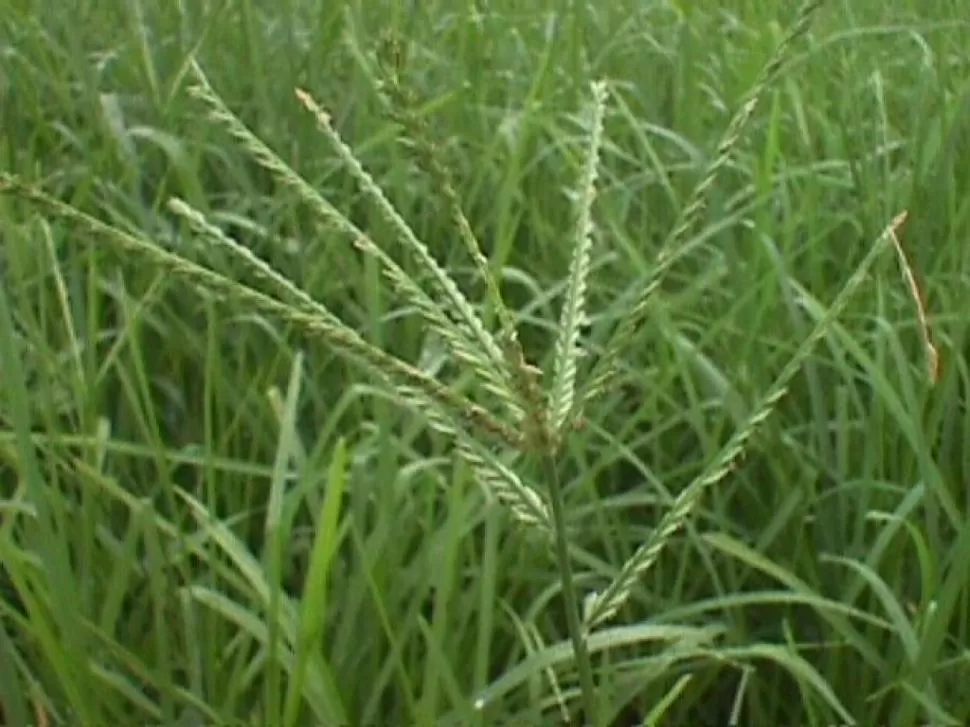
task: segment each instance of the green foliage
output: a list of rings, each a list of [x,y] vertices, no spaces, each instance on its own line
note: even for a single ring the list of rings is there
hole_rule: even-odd
[[[968,675],[966,440],[968,374],[963,343],[970,221],[968,28],[956,2],[809,3],[798,12],[761,3],[410,3],[84,3],[70,16],[44,0],[14,0],[1,19],[0,266],[0,706],[7,724],[651,724],[963,724],[970,705],[962,684]]]

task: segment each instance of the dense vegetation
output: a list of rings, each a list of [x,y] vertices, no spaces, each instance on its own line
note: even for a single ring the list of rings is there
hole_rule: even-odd
[[[970,467],[965,340],[970,274],[970,19],[959,0],[830,0],[819,7],[759,2],[428,0],[422,3],[231,0],[173,3],[6,0],[0,17],[0,707],[6,725],[580,724],[965,724],[970,722]]]

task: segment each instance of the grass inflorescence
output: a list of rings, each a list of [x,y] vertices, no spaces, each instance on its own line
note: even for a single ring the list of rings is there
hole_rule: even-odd
[[[956,724],[970,707],[963,695],[967,526],[962,481],[968,375],[961,346],[967,171],[953,160],[968,138],[957,100],[966,97],[966,25],[949,18],[946,1],[917,6],[863,3],[840,15],[814,0],[784,19],[749,3],[639,6],[617,3],[525,10],[503,1],[486,8],[240,4],[181,12],[129,4],[123,29],[103,35],[105,16],[71,25],[17,5],[1,36],[22,86],[12,87],[0,200],[4,287],[0,300],[0,463],[5,481],[0,508],[0,723],[506,724],[833,723]],[[904,283],[882,266],[891,246]]]

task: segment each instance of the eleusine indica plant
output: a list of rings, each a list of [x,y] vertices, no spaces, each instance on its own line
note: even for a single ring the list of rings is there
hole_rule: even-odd
[[[459,390],[369,343],[332,312],[205,218],[204,214],[180,199],[171,199],[169,209],[186,223],[200,244],[216,246],[242,264],[258,285],[250,285],[90,216],[17,179],[5,176],[1,186],[100,236],[127,253],[213,293],[325,340],[335,351],[361,365],[391,392],[397,404],[423,417],[435,431],[449,440],[485,490],[508,508],[520,525],[547,540],[554,548],[585,722],[599,726],[605,705],[600,704],[591,652],[609,645],[596,637],[629,598],[638,579],[657,562],[671,538],[685,526],[704,492],[727,476],[761,422],[769,417],[806,358],[842,312],[882,250],[894,240],[906,213],[892,221],[754,408],[746,422],[671,503],[647,539],[598,592],[580,593],[575,582],[566,529],[561,477],[565,441],[581,422],[589,403],[612,391],[625,348],[648,314],[654,294],[674,264],[700,243],[692,233],[702,216],[708,194],[729,159],[757,105],[821,3],[807,2],[730,122],[703,177],[693,191],[661,249],[643,290],[594,360],[582,341],[588,318],[586,293],[593,249],[593,214],[609,92],[607,82],[593,82],[586,117],[584,161],[574,190],[575,210],[572,232],[572,256],[549,371],[541,371],[526,358],[517,333],[516,319],[466,217],[451,177],[414,108],[414,100],[388,55],[369,56],[353,46],[356,58],[372,72],[387,112],[403,131],[421,168],[434,179],[486,291],[483,307],[497,323],[492,328],[408,224],[336,130],[326,110],[302,89],[295,92],[342,164],[396,232],[397,246],[385,250],[269,148],[229,109],[193,61],[191,94],[207,106],[212,120],[225,128],[258,163],[291,189],[315,214],[348,236],[359,251],[375,260],[392,290],[419,314],[428,332],[440,337],[461,373],[473,375],[471,388]],[[498,695],[487,693],[470,697],[479,709]],[[402,258],[419,271],[414,276],[405,270]]]

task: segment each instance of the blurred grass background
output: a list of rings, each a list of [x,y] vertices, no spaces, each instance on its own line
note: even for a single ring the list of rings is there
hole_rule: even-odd
[[[588,412],[589,427],[574,440],[567,493],[584,588],[596,588],[642,542],[670,495],[689,482],[744,418],[888,221],[906,208],[905,247],[923,282],[943,366],[939,383],[930,385],[913,305],[889,255],[811,361],[733,475],[707,497],[699,520],[647,577],[621,620],[631,624],[720,623],[726,632],[706,657],[665,669],[652,643],[634,639],[603,663],[621,702],[642,718],[687,671],[693,676],[663,722],[829,724],[840,718],[818,687],[750,645],[801,654],[859,724],[963,723],[970,718],[970,639],[966,328],[970,265],[970,21],[958,0],[829,1],[767,98],[716,191],[707,215],[704,250],[678,266],[625,366],[623,387]],[[298,594],[338,439],[347,443],[347,485],[318,676],[348,724],[558,723],[547,676],[534,656],[566,636],[556,608],[557,574],[546,551],[525,539],[416,419],[392,406],[326,347],[125,258],[8,198],[0,198],[3,283],[23,388],[4,366],[0,612],[8,686],[0,689],[4,710],[33,719],[35,704],[52,724],[162,723],[275,724],[281,677],[257,631],[276,627],[253,593],[275,587],[265,509],[281,440],[282,400],[299,351],[305,356],[293,445],[301,464],[291,492],[296,524],[283,548],[281,587]],[[104,220],[152,234],[163,247],[184,244],[163,203],[176,194],[205,212],[375,343],[435,370],[438,348],[382,291],[377,271],[250,161],[184,92],[192,53],[233,110],[312,183],[381,241],[390,235],[337,164],[292,93],[297,86],[313,93],[414,228],[469,291],[480,292],[435,189],[415,169],[343,38],[350,32],[369,51],[392,33],[406,42],[406,77],[457,180],[465,208],[522,319],[526,349],[542,363],[570,255],[568,190],[579,166],[577,114],[597,77],[612,84],[592,292],[595,331],[622,315],[744,92],[751,86],[795,12],[784,3],[491,1],[330,2],[234,0],[169,3],[7,0],[0,29],[0,165]],[[51,492],[48,530],[33,527],[21,513],[31,481]],[[509,692],[475,712],[474,696],[505,679]],[[178,493],[187,491],[205,507],[197,519]]]

